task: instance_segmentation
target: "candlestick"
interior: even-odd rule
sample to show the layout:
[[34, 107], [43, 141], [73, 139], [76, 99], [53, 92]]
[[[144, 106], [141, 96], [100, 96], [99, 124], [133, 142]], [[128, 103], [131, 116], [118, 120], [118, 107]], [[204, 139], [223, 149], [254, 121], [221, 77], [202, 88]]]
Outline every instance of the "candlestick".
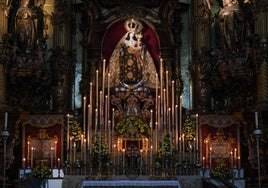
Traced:
[[255, 112], [255, 124], [257, 130], [258, 128], [258, 112]]
[[4, 130], [7, 130], [8, 116], [8, 112], [5, 112], [5, 117]]

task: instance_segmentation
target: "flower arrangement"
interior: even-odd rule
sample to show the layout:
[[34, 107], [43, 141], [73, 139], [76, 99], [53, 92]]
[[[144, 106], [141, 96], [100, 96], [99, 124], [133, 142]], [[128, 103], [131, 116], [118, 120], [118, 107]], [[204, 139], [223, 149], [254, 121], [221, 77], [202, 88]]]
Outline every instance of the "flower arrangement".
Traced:
[[71, 138], [72, 136], [74, 139], [74, 141], [78, 141], [81, 140], [81, 136], [82, 132], [80, 124], [76, 121], [78, 120], [73, 120], [71, 124], [70, 123], [70, 128], [69, 132], [70, 130], [69, 134]]
[[110, 166], [110, 158], [111, 158], [108, 150], [108, 146], [106, 140], [103, 138], [99, 136], [96, 136], [95, 139], [92, 150], [92, 161], [95, 161], [92, 164], [93, 168], [95, 168], [99, 166], [101, 161], [101, 166], [102, 168], [106, 168]]
[[217, 179], [220, 180], [227, 180], [232, 178], [233, 176], [230, 169], [225, 166], [226, 165], [221, 164], [218, 166], [213, 170], [212, 171], [210, 174], [211, 178]]
[[192, 140], [194, 139], [196, 135], [195, 126], [195, 121], [189, 117], [187, 117], [184, 123], [183, 131], [182, 131], [185, 136], [185, 140]]
[[50, 178], [52, 175], [52, 173], [48, 166], [46, 165], [42, 162], [34, 168], [32, 172], [32, 177], [33, 177], [37, 179], [40, 181], [44, 181], [46, 179]]
[[[139, 135], [135, 135], [137, 136], [141, 135], [146, 137], [148, 138], [150, 134], [150, 126], [146, 123], [144, 122], [140, 119], [139, 118], [130, 116], [122, 120], [118, 123], [116, 125], [115, 130], [118, 136], [126, 135], [129, 134], [133, 134], [137, 133]], [[136, 130], [134, 131], [129, 131], [131, 130]]]

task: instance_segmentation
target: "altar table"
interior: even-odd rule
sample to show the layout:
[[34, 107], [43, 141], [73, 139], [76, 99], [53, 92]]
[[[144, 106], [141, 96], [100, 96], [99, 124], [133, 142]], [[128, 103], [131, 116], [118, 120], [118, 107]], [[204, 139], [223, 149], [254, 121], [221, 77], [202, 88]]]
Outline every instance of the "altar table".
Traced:
[[120, 180], [116, 181], [83, 181], [81, 187], [82, 188], [98, 187], [105, 188], [112, 187], [131, 188], [146, 188], [150, 187], [159, 188], [181, 188], [179, 182], [180, 181], [152, 181], [148, 180], [144, 181], [145, 180], [138, 181], [140, 180], [135, 181], [129, 180]]

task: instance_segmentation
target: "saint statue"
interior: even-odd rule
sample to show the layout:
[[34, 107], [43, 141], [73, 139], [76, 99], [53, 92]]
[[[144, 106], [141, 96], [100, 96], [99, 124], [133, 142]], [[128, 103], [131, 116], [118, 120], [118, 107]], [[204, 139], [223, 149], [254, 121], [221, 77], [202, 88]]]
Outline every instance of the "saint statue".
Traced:
[[130, 90], [133, 90], [143, 86], [154, 88], [156, 81], [156, 69], [152, 58], [150, 54], [142, 40], [143, 36], [143, 24], [139, 21], [133, 18], [130, 18], [125, 21], [124, 26], [127, 31], [118, 43], [111, 57], [107, 73], [111, 74], [110, 87], [118, 86], [123, 87]]
[[238, 52], [241, 47], [243, 27], [244, 19], [243, 14], [241, 10], [237, 1], [238, 0], [223, 0], [223, 7], [219, 12], [218, 17], [219, 25], [219, 29], [220, 45], [223, 49], [227, 51], [227, 52], [234, 53]]
[[29, 0], [21, 0], [21, 4], [16, 14], [16, 33], [18, 37], [18, 43], [19, 47], [27, 53], [31, 52], [31, 48], [32, 50], [34, 47], [35, 42], [36, 38], [36, 29], [35, 22], [36, 14], [33, 10], [28, 7], [29, 4]]

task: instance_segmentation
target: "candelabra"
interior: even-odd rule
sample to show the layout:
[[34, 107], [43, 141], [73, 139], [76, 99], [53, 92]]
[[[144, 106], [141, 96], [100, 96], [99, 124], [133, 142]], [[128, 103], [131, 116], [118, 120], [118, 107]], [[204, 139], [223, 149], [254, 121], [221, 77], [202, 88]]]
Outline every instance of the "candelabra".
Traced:
[[1, 134], [1, 135], [3, 139], [4, 148], [3, 159], [4, 157], [3, 162], [3, 188], [5, 188], [5, 184], [6, 184], [5, 180], [6, 174], [6, 154], [7, 156], [6, 149], [7, 139], [9, 135], [9, 133], [7, 129], [4, 129]]

